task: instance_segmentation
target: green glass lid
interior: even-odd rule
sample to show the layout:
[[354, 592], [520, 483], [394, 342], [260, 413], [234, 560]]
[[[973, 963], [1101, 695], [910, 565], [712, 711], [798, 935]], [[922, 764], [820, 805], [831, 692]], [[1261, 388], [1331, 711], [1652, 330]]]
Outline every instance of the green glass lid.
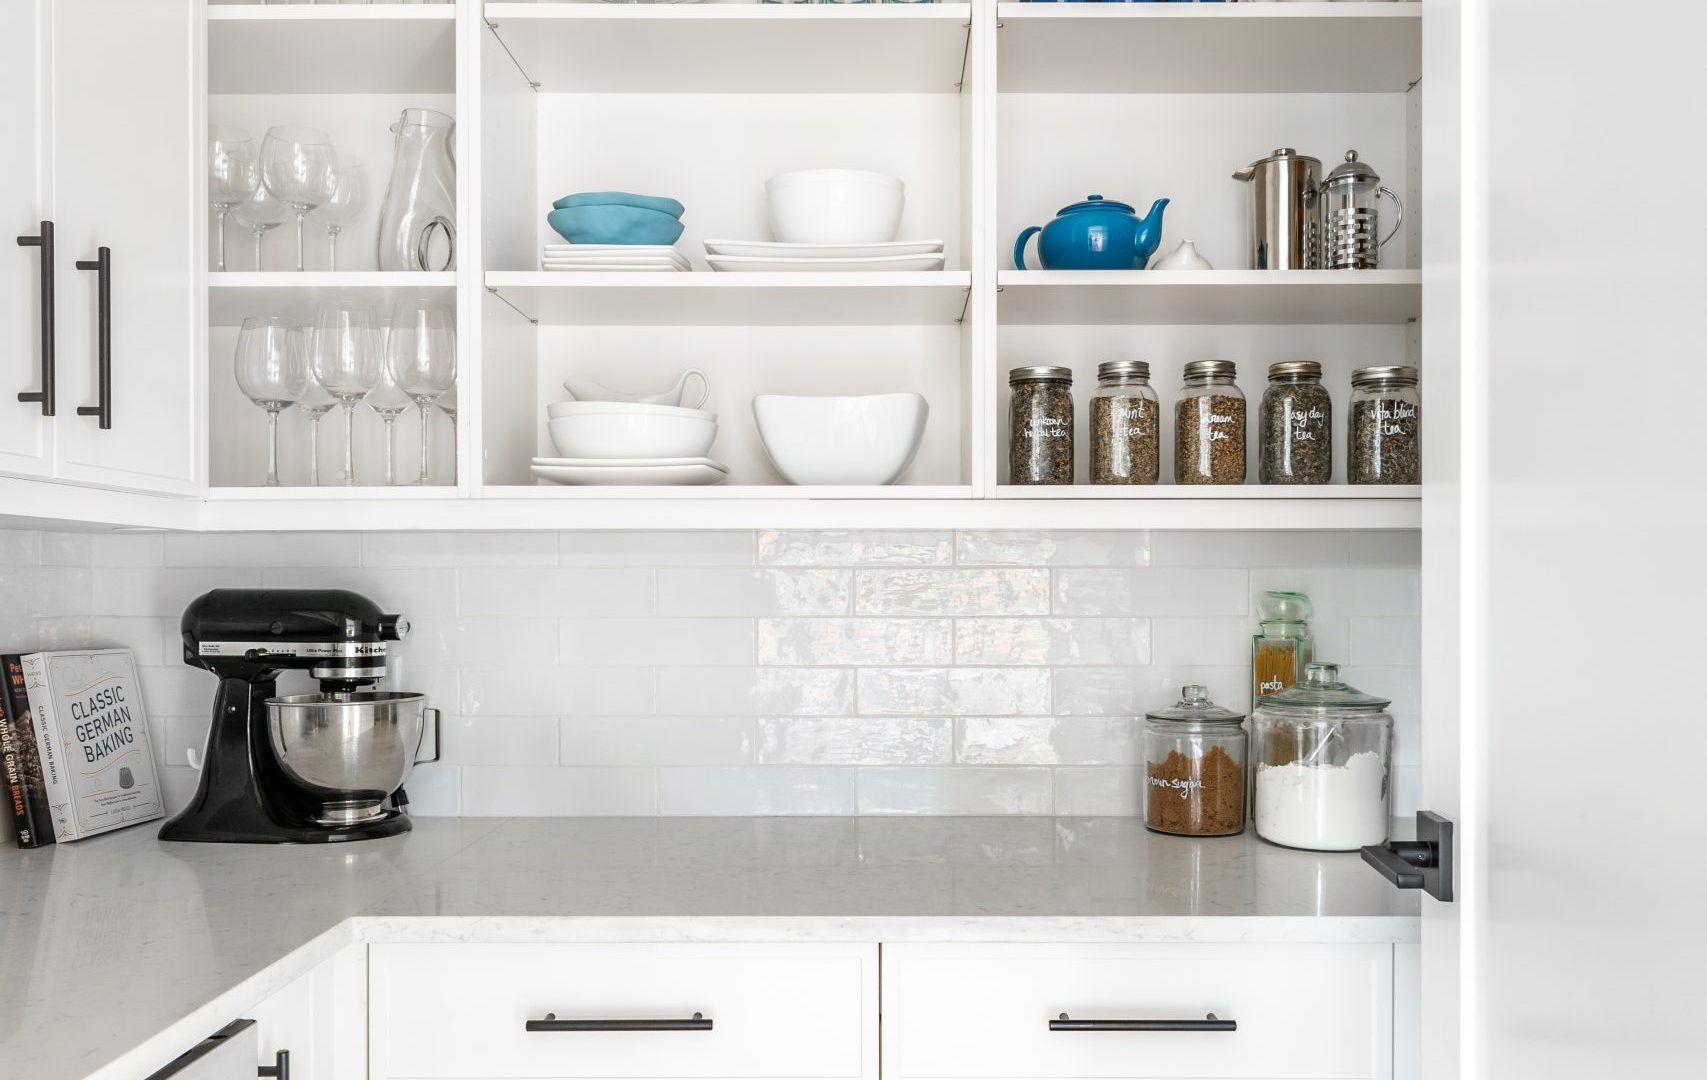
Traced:
[[1271, 695], [1265, 695], [1259, 700], [1262, 706], [1311, 709], [1334, 709], [1378, 712], [1390, 705], [1390, 700], [1363, 693], [1340, 680], [1338, 664], [1315, 662], [1307, 665], [1302, 679], [1292, 687]]
[[1311, 602], [1304, 593], [1293, 591], [1270, 590], [1258, 596], [1256, 603], [1257, 614], [1260, 622], [1306, 622], [1313, 614]]
[[1211, 702], [1206, 686], [1191, 684], [1181, 687], [1181, 701], [1174, 705], [1146, 713], [1146, 718], [1182, 722], [1209, 723], [1217, 724], [1238, 723], [1244, 719], [1243, 714], [1233, 712]]

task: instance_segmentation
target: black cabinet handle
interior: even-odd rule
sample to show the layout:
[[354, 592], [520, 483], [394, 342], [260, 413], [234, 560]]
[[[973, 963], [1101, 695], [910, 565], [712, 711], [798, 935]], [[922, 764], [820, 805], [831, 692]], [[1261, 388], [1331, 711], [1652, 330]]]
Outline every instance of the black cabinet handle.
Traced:
[[108, 247], [100, 246], [95, 260], [78, 260], [75, 265], [78, 270], [94, 270], [97, 274], [98, 313], [97, 352], [98, 402], [95, 406], [79, 406], [76, 413], [81, 416], [94, 416], [99, 418], [98, 427], [105, 431], [112, 427], [111, 330], [111, 253]]
[[667, 1031], [709, 1031], [713, 1029], [713, 1021], [697, 1012], [687, 1019], [596, 1019], [574, 1020], [558, 1019], [555, 1013], [548, 1013], [543, 1019], [526, 1021], [525, 1030], [532, 1032], [640, 1032]]
[[45, 220], [40, 223], [39, 234], [17, 236], [18, 246], [38, 248], [41, 273], [41, 390], [20, 392], [17, 399], [22, 403], [40, 402], [42, 416], [55, 416], [55, 329], [54, 300], [54, 224]]
[[1055, 1032], [1235, 1032], [1238, 1024], [1233, 1019], [1218, 1019], [1213, 1012], [1201, 1020], [1136, 1019], [1116, 1020], [1074, 1020], [1066, 1013], [1061, 1013], [1058, 1018], [1049, 1021], [1049, 1030]]
[[[290, 1080], [290, 1052], [286, 1050], [280, 1050], [275, 1053], [275, 1064], [270, 1066], [257, 1066], [257, 1076], [264, 1078], [275, 1078], [275, 1080]], [[103, 254], [106, 249], [102, 248]]]
[[1429, 811], [1417, 811], [1416, 816], [1417, 839], [1413, 841], [1388, 841], [1380, 845], [1365, 846], [1361, 850], [1362, 858], [1399, 889], [1421, 889], [1442, 902], [1451, 902], [1453, 898], [1454, 825], [1451, 821]]

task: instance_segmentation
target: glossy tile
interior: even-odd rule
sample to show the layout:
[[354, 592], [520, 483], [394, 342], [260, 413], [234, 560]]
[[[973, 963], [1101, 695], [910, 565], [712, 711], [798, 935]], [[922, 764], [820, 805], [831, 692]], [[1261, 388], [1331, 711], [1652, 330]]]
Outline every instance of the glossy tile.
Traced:
[[855, 588], [855, 612], [860, 615], [973, 615], [1040, 614], [1048, 611], [1048, 572], [1040, 569], [985, 569], [981, 570], [878, 570], [857, 572]]
[[951, 534], [944, 532], [899, 531], [889, 532], [845, 531], [763, 531], [758, 534], [757, 547], [758, 562], [762, 565], [783, 566], [865, 566], [880, 565], [945, 566], [953, 562], [954, 550]]
[[758, 761], [763, 764], [854, 765], [912, 765], [949, 764], [953, 758], [953, 724], [948, 718], [855, 717], [849, 718], [784, 717], [758, 720]]
[[845, 614], [849, 611], [851, 575], [845, 570], [664, 570], [658, 571], [658, 614], [680, 616], [760, 616]]
[[963, 531], [956, 534], [956, 561], [959, 565], [1129, 567], [1145, 566], [1151, 562], [1151, 536], [1143, 531]]
[[559, 721], [558, 764], [569, 766], [642, 765], [750, 765], [755, 759], [754, 721], [749, 718], [636, 716], [632, 717], [571, 717]]
[[859, 712], [863, 715], [1007, 715], [1047, 713], [1049, 705], [1050, 671], [1025, 668], [965, 668], [897, 668], [861, 669], [858, 674]]
[[1067, 569], [1054, 571], [1054, 615], [1086, 616], [1245, 615], [1249, 609], [1250, 572], [1244, 570], [1159, 567], [1133, 570]]
[[1151, 624], [1145, 619], [973, 618], [955, 620], [954, 661], [963, 664], [1067, 665], [1139, 665], [1151, 662]]
[[834, 618], [830, 619], [760, 619], [757, 626], [759, 663], [766, 664], [851, 665], [911, 665], [946, 664], [952, 662], [953, 633], [949, 619]]
[[1051, 770], [1042, 768], [861, 768], [858, 773], [858, 813], [865, 814], [974, 815], [1040, 815], [1052, 813]]

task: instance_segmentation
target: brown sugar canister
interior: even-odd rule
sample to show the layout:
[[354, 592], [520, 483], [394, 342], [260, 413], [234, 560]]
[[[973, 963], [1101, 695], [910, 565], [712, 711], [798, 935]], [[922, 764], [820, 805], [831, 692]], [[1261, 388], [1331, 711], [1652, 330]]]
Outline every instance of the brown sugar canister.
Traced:
[[1217, 836], [1241, 834], [1245, 826], [1247, 744], [1242, 715], [1214, 704], [1204, 686], [1186, 685], [1178, 704], [1147, 713], [1143, 742], [1145, 754], [1144, 823], [1152, 831], [1187, 836]]

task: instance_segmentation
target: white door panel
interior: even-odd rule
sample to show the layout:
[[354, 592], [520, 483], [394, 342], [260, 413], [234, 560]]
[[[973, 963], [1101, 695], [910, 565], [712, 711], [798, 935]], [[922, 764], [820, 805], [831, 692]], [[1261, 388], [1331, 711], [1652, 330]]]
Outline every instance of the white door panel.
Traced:
[[0, 146], [6, 147], [6, 167], [0, 170], [0, 347], [0, 472], [30, 476], [46, 474], [51, 468], [51, 421], [43, 417], [40, 403], [17, 401], [17, 392], [41, 390], [41, 267], [38, 248], [17, 246], [12, 237], [37, 234], [41, 220], [52, 215], [46, 196], [44, 143], [46, 128], [46, 47], [43, 34], [45, 0], [8, 0], [0, 6]]

